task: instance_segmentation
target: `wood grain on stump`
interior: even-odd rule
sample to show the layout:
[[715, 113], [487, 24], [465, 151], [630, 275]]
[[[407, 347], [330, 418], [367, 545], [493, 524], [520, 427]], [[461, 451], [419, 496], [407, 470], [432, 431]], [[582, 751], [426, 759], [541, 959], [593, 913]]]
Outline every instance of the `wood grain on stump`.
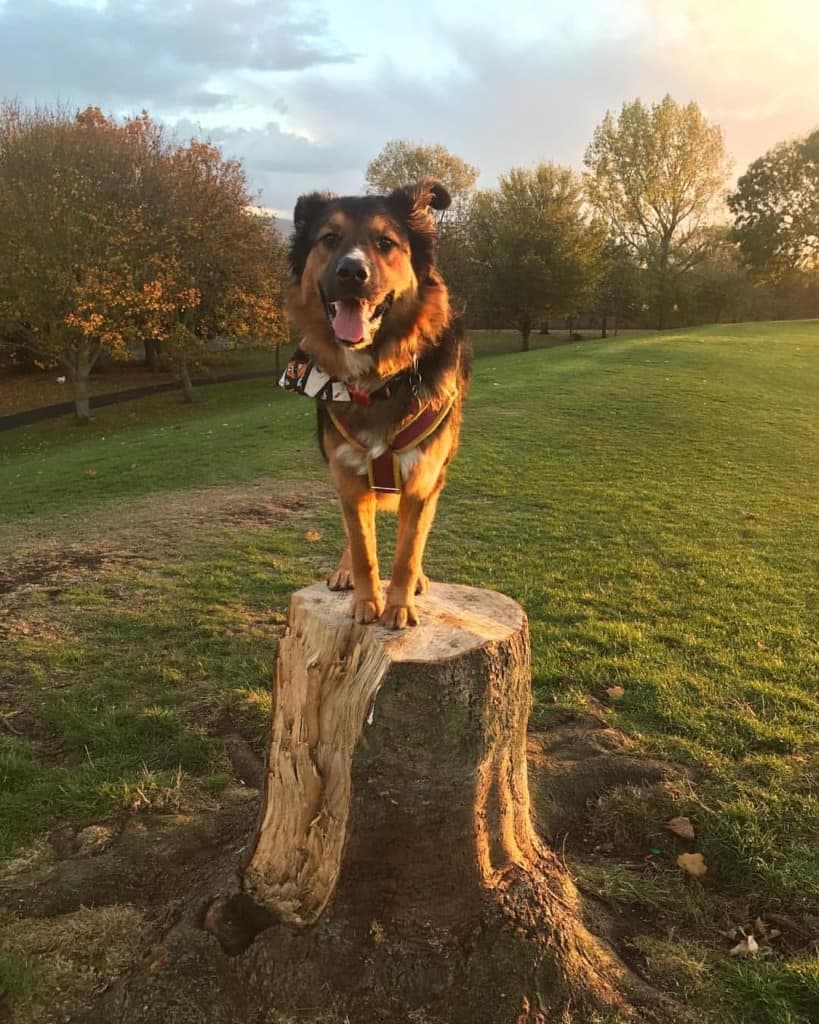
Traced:
[[676, 1022], [687, 1016], [639, 980], [581, 922], [580, 897], [561, 863], [534, 833], [530, 818], [526, 758], [526, 729], [530, 706], [530, 651], [526, 615], [514, 601], [495, 592], [437, 583], [418, 602], [421, 625], [399, 633], [355, 624], [348, 614], [349, 598], [317, 584], [292, 595], [287, 635], [281, 640], [274, 686], [271, 737], [260, 824], [242, 876], [243, 894], [213, 909], [207, 926], [222, 937], [253, 917], [252, 932], [274, 921], [234, 963], [255, 1004], [296, 1016], [330, 1014], [357, 1024], [410, 1021], [458, 1024], [534, 1024], [549, 1021], [592, 1021], [598, 1011], [636, 1020]]

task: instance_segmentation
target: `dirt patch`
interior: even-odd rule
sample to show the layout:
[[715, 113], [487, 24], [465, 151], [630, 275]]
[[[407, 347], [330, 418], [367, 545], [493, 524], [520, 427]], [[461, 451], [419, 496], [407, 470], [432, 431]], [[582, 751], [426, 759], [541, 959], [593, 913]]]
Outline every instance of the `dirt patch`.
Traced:
[[[0, 677], [0, 732], [4, 732], [28, 741], [39, 756], [46, 761], [57, 761], [64, 755], [61, 741], [55, 732], [36, 714], [30, 708], [19, 706], [19, 695], [4, 686], [2, 677]], [[9, 711], [1, 710], [5, 707], [12, 707]]]
[[217, 893], [236, 866], [237, 857], [256, 821], [257, 792], [250, 787], [231, 785], [218, 800], [204, 800], [174, 814], [142, 813], [78, 830], [62, 829], [15, 861], [7, 863], [0, 874], [0, 966], [10, 964], [33, 981], [17, 993], [8, 984], [5, 999], [0, 993], [0, 1018], [19, 1024], [56, 1024], [88, 1010], [117, 977], [130, 970], [157, 973], [165, 963], [158, 945], [175, 927], [197, 931], [195, 921], [206, 901]]
[[666, 782], [675, 776], [669, 765], [641, 756], [629, 738], [594, 715], [568, 715], [546, 731], [530, 734], [528, 744], [529, 783], [536, 812], [536, 821], [540, 832], [554, 848], [588, 852], [590, 840], [597, 835], [590, 821], [609, 792], [625, 786], [641, 786]]
[[41, 919], [20, 917], [6, 911], [0, 911], [0, 963], [6, 958], [6, 969], [10, 976], [6, 986], [14, 988], [14, 976], [36, 980], [36, 985], [29, 985], [0, 1003], [0, 1019], [48, 1024], [70, 1019], [87, 1004], [88, 999], [130, 968], [139, 957], [150, 935], [150, 927], [143, 912], [132, 906], [119, 905], [114, 907], [82, 908], [70, 913]]
[[6, 564], [0, 563], [0, 597], [33, 587], [55, 586], [58, 582], [62, 585], [67, 577], [85, 575], [101, 570], [105, 561], [104, 553], [74, 548], [70, 548], [59, 553], [54, 552], [7, 560]]
[[65, 523], [61, 521], [39, 523], [33, 529], [17, 525], [0, 527], [0, 597], [26, 585], [47, 585], [50, 577], [63, 571], [82, 571], [84, 560], [90, 572], [94, 558], [103, 559], [95, 568], [101, 568], [106, 558], [123, 558], [152, 560], [177, 555], [196, 543], [198, 533], [207, 528], [249, 529], [279, 526], [291, 520], [308, 519], [319, 508], [335, 505], [337, 500], [329, 482], [262, 479], [250, 483], [156, 495], [88, 512], [81, 524], [82, 534], [89, 541], [70, 545], [64, 544]]

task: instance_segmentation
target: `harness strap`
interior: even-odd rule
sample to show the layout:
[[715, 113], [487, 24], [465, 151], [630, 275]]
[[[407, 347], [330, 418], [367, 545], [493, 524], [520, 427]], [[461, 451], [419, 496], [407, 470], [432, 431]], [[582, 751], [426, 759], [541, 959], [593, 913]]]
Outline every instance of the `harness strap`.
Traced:
[[423, 405], [414, 400], [415, 409], [412, 418], [395, 436], [384, 452], [374, 458], [370, 447], [358, 439], [341, 416], [327, 406], [327, 412], [334, 426], [346, 441], [359, 451], [367, 455], [367, 474], [370, 487], [374, 490], [396, 493], [401, 492], [402, 482], [400, 467], [400, 456], [412, 450], [434, 433], [451, 411], [456, 397], [454, 393], [446, 396], [442, 405], [430, 403]]

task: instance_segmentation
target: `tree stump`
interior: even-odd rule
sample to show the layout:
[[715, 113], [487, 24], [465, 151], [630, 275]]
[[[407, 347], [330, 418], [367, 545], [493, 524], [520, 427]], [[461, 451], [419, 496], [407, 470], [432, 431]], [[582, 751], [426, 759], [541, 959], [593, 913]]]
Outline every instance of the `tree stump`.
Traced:
[[243, 893], [212, 907], [206, 925], [238, 953], [261, 927], [272, 924], [233, 962], [254, 1005], [295, 1016], [369, 1024], [406, 1022], [456, 1024], [537, 1024], [541, 1022], [610, 1020], [596, 1012], [668, 1024], [687, 1016], [634, 976], [582, 923], [580, 897], [560, 860], [537, 838], [530, 820], [525, 732], [530, 706], [530, 651], [526, 615], [513, 600], [492, 591], [436, 583], [419, 602], [420, 626], [398, 633], [355, 624], [347, 613], [349, 598], [317, 584], [292, 595], [287, 635], [281, 641], [276, 672], [268, 765], [259, 826], [242, 877]]

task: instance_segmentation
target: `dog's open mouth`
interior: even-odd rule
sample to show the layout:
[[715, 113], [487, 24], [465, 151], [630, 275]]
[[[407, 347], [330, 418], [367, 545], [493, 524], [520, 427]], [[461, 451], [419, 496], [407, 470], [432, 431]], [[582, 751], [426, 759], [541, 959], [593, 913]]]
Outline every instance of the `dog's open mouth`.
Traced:
[[391, 292], [379, 303], [371, 303], [363, 299], [355, 298], [346, 298], [327, 303], [328, 315], [336, 338], [345, 345], [358, 347], [370, 344], [393, 300], [395, 294]]

